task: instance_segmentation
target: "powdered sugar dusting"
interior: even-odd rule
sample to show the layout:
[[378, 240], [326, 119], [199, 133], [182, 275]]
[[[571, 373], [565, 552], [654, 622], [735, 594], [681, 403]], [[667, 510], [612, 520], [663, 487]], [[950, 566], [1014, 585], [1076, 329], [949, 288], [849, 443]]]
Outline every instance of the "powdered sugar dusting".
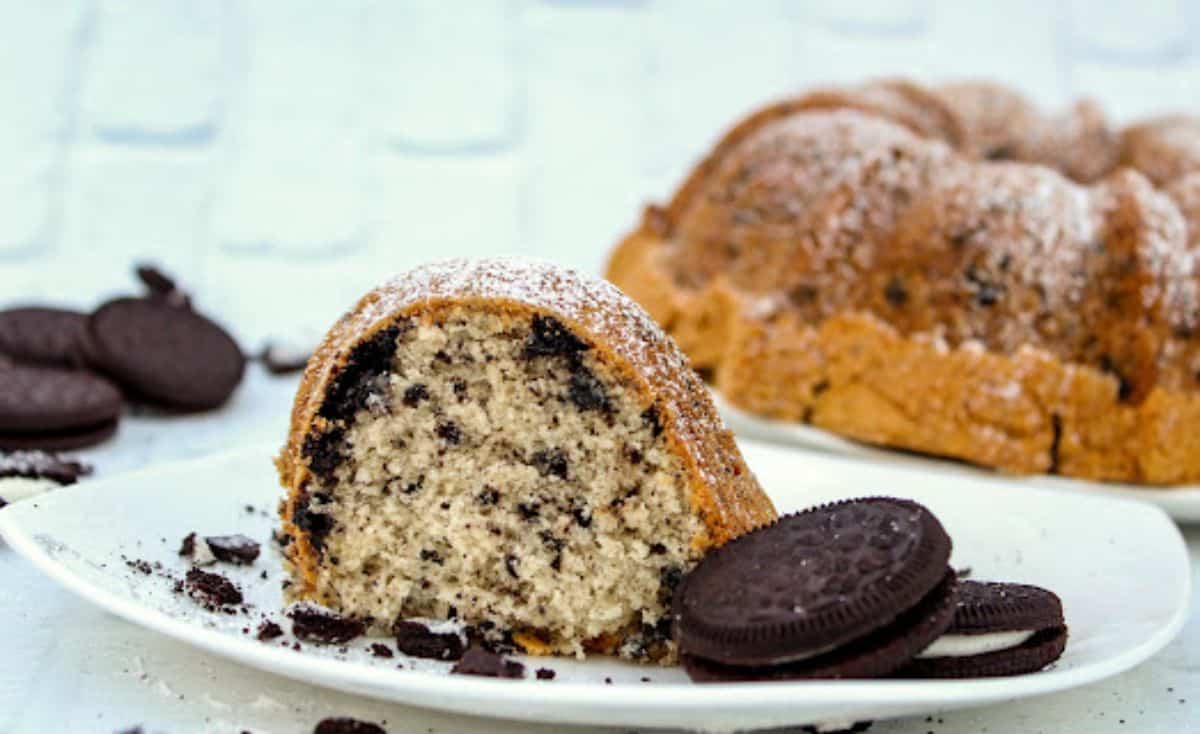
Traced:
[[[355, 317], [358, 328], [365, 328], [405, 308], [443, 300], [477, 299], [509, 301], [551, 313], [582, 325], [626, 360], [655, 387], [666, 388], [676, 416], [690, 415], [689, 420], [681, 421], [680, 428], [697, 446], [706, 442], [705, 435], [727, 432], [726, 426], [710, 403], [701, 411], [690, 405], [698, 393], [702, 402], [709, 403], [704, 388], [694, 376], [685, 356], [644, 310], [611, 283], [540, 259], [517, 257], [477, 259], [454, 259], [431, 263], [396, 276], [377, 291], [379, 297]], [[709, 485], [725, 479], [712, 460], [700, 462], [699, 468]]]
[[1174, 181], [1165, 191], [1178, 207], [1183, 216], [1189, 236], [1189, 249], [1195, 249], [1200, 248], [1200, 170]]
[[686, 358], [676, 349], [662, 349], [670, 340], [644, 310], [610, 283], [542, 260], [519, 257], [482, 259], [455, 259], [431, 263], [398, 275], [378, 290], [378, 298], [355, 317], [356, 324], [368, 326], [404, 308], [437, 301], [461, 299], [505, 300], [560, 315], [588, 326], [606, 342], [617, 349], [640, 369], [648, 370], [661, 380], [687, 368]]
[[1187, 174], [1200, 171], [1200, 118], [1185, 116], [1173, 116], [1151, 120], [1132, 126], [1123, 133], [1122, 163], [1136, 168], [1145, 174], [1158, 185], [1165, 186]]
[[791, 286], [803, 273], [831, 273], [826, 288], [841, 291], [840, 283], [873, 261], [876, 248], [895, 227], [898, 219], [920, 191], [930, 186], [933, 172], [945, 170], [952, 150], [938, 142], [924, 140], [898, 124], [854, 110], [808, 112], [770, 122], [731, 151], [678, 223], [672, 266], [679, 282], [694, 288], [721, 274], [741, 288], [755, 292]]
[[[957, 153], [939, 139], [921, 137], [883, 107], [869, 115], [848, 101], [845, 109], [805, 108], [803, 97], [790, 114], [773, 116], [722, 149], [702, 184], [692, 183], [690, 201], [675, 200], [678, 216], [663, 247], [669, 281], [701, 300], [715, 281], [727, 282], [742, 298], [747, 319], [770, 319], [782, 309], [814, 323], [851, 309], [872, 312], [906, 335], [941, 326], [951, 346], [974, 339], [997, 353], [1011, 354], [1027, 343], [1045, 349], [1065, 361], [1097, 365], [1146, 387], [1161, 373], [1180, 372], [1180, 365], [1161, 361], [1193, 350], [1161, 350], [1164, 341], [1195, 330], [1200, 303], [1195, 255], [1187, 246], [1187, 226], [1174, 206], [1139, 175], [1125, 170], [1091, 186], [1070, 180], [1052, 167], [1007, 161], [983, 161]], [[995, 143], [1002, 138], [988, 114], [1025, 126], [1011, 131], [1014, 149], [997, 151], [998, 157], [1028, 157], [1086, 179], [1099, 158], [1115, 160], [1115, 139], [1096, 105], [1083, 101], [1061, 118], [1042, 118], [1036, 109], [1011, 93], [990, 109], [984, 102], [995, 88], [967, 86], [944, 93], [972, 113], [966, 129]], [[1144, 150], [1181, 137], [1200, 140], [1194, 121], [1159, 123], [1142, 132]], [[1111, 335], [1134, 332], [1153, 323], [1159, 344], [1133, 343]], [[674, 315], [678, 329], [704, 331], [686, 313]], [[828, 103], [828, 92], [813, 96]]]

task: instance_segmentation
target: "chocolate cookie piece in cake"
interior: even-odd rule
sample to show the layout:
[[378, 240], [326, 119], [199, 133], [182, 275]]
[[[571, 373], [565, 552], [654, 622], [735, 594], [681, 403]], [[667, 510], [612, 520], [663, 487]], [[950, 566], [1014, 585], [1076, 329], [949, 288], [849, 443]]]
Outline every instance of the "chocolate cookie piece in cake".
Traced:
[[296, 399], [289, 442], [277, 462], [287, 495], [282, 514], [295, 598], [316, 601], [353, 617], [373, 619], [382, 633], [394, 620], [455, 618], [493, 642], [545, 653], [615, 652], [634, 659], [670, 659], [674, 654], [665, 622], [674, 584], [708, 549], [774, 518], [774, 510], [744, 463], [702, 385], [678, 350], [640, 309], [609, 284], [543, 263], [518, 260], [441, 262], [406, 274], [368, 295], [334, 327], [309, 364]]

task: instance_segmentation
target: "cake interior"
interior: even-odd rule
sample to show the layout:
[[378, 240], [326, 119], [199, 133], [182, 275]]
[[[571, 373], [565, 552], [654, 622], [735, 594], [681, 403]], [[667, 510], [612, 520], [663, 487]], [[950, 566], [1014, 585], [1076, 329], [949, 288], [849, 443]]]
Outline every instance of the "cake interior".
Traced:
[[314, 597], [345, 614], [367, 619], [382, 630], [399, 618], [455, 618], [496, 642], [516, 641], [533, 650], [581, 655], [587, 651], [617, 652], [628, 658], [665, 660], [673, 656], [666, 615], [676, 583], [701, 555], [705, 527], [692, 510], [682, 461], [667, 449], [658, 411], [584, 340], [547, 315], [516, 315], [459, 307], [399, 322], [359, 346], [328, 392], [321, 413], [337, 427], [309, 437], [304, 449], [315, 476], [294, 508], [293, 520], [319, 551]]

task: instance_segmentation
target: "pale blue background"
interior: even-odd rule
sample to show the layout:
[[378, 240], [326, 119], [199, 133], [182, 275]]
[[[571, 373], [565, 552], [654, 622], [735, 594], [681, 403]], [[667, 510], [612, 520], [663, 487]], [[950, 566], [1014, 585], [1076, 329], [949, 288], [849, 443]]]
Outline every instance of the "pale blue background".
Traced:
[[739, 2], [668, 0], [583, 1], [189, 0], [0, 0], [0, 306], [34, 298], [90, 306], [99, 296], [130, 287], [130, 261], [150, 256], [174, 271], [251, 346], [273, 331], [320, 330], [357, 295], [386, 275], [435, 256], [526, 252], [598, 271], [606, 251], [649, 199], [661, 199], [722, 127], [758, 102], [818, 83], [898, 74], [927, 79], [978, 76], [1009, 80], [1049, 107], [1086, 93], [1098, 96], [1118, 119], [1199, 105], [1198, 2], [866, 1], [827, 4], [782, 0]]

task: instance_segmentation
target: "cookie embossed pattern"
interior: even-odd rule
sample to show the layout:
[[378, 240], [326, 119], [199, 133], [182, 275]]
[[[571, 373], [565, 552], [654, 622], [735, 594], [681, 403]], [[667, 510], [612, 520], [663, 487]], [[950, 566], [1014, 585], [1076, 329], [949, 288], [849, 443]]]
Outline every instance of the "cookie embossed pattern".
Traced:
[[892, 498], [869, 498], [826, 505], [781, 518], [778, 522], [737, 539], [707, 556], [682, 584], [673, 620], [688, 674], [696, 681], [881, 678], [902, 667], [947, 630], [954, 615], [958, 586], [955, 572], [948, 566], [952, 542], [936, 516], [916, 502]]

